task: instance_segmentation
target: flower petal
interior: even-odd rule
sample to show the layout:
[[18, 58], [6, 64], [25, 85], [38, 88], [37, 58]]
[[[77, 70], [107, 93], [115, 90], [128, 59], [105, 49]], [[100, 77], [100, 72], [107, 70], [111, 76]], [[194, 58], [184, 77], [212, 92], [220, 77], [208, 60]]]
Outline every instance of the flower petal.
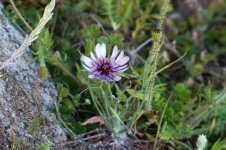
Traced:
[[96, 77], [94, 75], [90, 75], [89, 74], [88, 78], [92, 79]]
[[116, 57], [118, 53], [118, 46], [114, 46], [112, 54], [110, 59], [113, 59], [113, 61]]
[[83, 64], [82, 64], [85, 69], [90, 72], [93, 72], [93, 69], [90, 68]]
[[120, 65], [120, 66], [125, 64], [129, 61], [129, 57], [127, 56], [125, 57], [124, 57], [116, 62], [116, 63]]
[[120, 76], [116, 76], [112, 79], [115, 81], [118, 81], [122, 78]]
[[120, 70], [117, 72], [121, 73], [127, 70], [129, 68], [127, 67], [125, 68]]
[[101, 45], [98, 43], [95, 48], [95, 50], [97, 58], [101, 58], [102, 54], [101, 53]]
[[101, 53], [102, 57], [104, 57], [105, 59], [106, 55], [106, 46], [104, 42], [103, 44], [102, 42], [101, 46], [100, 50], [101, 48]]
[[90, 55], [93, 60], [96, 60], [96, 58], [94, 54], [92, 53], [94, 52], [90, 52]]
[[122, 50], [119, 55], [115, 61], [116, 63], [122, 59], [124, 55], [124, 52]]
[[88, 57], [83, 55], [81, 58], [81, 62], [82, 60], [87, 66], [92, 67], [92, 59], [91, 59]]
[[123, 69], [127, 67], [128, 67], [128, 65], [124, 65], [122, 66], [118, 66], [112, 69], [118, 71]]

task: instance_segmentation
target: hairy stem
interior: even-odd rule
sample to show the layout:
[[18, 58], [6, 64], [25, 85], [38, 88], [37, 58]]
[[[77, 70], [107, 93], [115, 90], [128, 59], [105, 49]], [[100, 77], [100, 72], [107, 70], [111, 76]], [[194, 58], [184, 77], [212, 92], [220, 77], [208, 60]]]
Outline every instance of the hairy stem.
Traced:
[[[161, 47], [162, 33], [162, 26], [166, 13], [167, 6], [168, 4], [168, 0], [164, 0], [161, 10], [159, 23], [156, 29], [156, 31], [153, 31], [153, 35], [152, 35], [154, 40], [153, 44], [152, 51], [148, 59], [147, 65], [145, 68], [148, 70], [145, 75], [143, 82], [145, 82], [143, 88], [145, 90], [145, 94], [144, 101], [146, 102], [145, 109], [147, 111], [149, 111], [151, 109], [151, 105], [153, 97], [154, 92], [156, 75], [157, 67], [159, 59], [159, 52]], [[146, 67], [150, 67], [152, 69], [147, 69]]]
[[[148, 80], [149, 85], [148, 86], [145, 91], [145, 93], [148, 93], [147, 94], [145, 94], [145, 100], [147, 103], [148, 104], [144, 106], [146, 106], [146, 110], [150, 110], [151, 108], [151, 102], [153, 98], [154, 90], [155, 81], [156, 77], [156, 73], [158, 61], [159, 53], [160, 49], [160, 45], [159, 41], [154, 41], [153, 48], [154, 52], [153, 57], [154, 55], [153, 59], [152, 64], [153, 62], [152, 66], [151, 75], [150, 73], [150, 78]], [[146, 96], [147, 95], [149, 96], [146, 97]]]

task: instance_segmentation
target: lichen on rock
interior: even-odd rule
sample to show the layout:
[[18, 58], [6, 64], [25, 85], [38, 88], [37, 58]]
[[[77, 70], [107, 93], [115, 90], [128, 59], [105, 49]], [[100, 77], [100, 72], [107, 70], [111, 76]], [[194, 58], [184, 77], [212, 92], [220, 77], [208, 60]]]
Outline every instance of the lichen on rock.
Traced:
[[[36, 146], [42, 143], [42, 142], [50, 140], [55, 146], [66, 141], [66, 136], [63, 130], [56, 120], [55, 114], [51, 111], [54, 107], [54, 101], [56, 101], [57, 96], [57, 92], [53, 83], [52, 83], [50, 78], [44, 80], [39, 77], [38, 72], [39, 68], [37, 64], [32, 58], [31, 53], [28, 48], [23, 55], [7, 68], [3, 70], [0, 70], [0, 140], [0, 149], [9, 149], [10, 145], [14, 144], [23, 145], [23, 143], [25, 147], [31, 148]], [[0, 9], [0, 62], [5, 61], [20, 45], [24, 38], [9, 22]], [[31, 131], [31, 126], [34, 121], [36, 118], [38, 124], [38, 128], [34, 135]]]

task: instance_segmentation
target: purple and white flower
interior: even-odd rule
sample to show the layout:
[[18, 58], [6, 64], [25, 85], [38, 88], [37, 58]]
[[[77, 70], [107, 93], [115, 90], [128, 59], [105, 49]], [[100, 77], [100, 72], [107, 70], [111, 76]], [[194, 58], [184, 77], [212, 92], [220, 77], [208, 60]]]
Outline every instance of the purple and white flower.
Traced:
[[114, 46], [112, 54], [110, 58], [107, 58], [106, 53], [106, 46], [104, 43], [100, 44], [98, 43], [95, 48], [94, 53], [92, 51], [90, 54], [91, 58], [88, 57], [83, 55], [81, 58], [81, 60], [83, 63], [84, 68], [92, 74], [87, 77], [91, 78], [95, 78], [98, 79], [102, 81], [110, 81], [110, 82], [114, 81], [118, 81], [122, 78], [119, 76], [118, 77], [118, 73], [121, 73], [128, 69], [127, 61], [128, 62], [129, 61], [129, 57], [124, 55], [124, 53], [122, 50], [120, 53], [117, 46]]

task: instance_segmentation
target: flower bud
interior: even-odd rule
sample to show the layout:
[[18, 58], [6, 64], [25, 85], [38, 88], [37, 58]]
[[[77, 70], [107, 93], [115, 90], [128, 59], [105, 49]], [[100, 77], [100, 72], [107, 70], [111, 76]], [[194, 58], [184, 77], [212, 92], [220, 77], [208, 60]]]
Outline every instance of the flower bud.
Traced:
[[206, 136], [202, 134], [201, 136], [200, 134], [197, 140], [196, 144], [198, 148], [198, 150], [203, 150], [207, 142], [207, 140]]
[[161, 29], [154, 29], [152, 32], [152, 36], [155, 41], [157, 41], [161, 40], [162, 36], [162, 32]]

